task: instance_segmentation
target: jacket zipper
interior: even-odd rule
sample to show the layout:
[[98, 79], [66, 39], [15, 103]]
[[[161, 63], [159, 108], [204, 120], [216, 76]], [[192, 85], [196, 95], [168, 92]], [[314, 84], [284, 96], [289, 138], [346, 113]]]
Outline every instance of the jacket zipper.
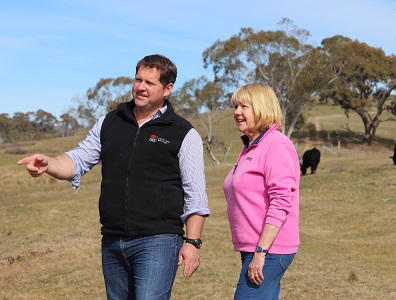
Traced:
[[241, 158], [242, 154], [244, 154], [244, 152], [249, 152], [252, 147], [256, 147], [257, 145], [258, 144], [254, 144], [247, 147], [247, 148], [242, 150], [238, 157], [237, 161], [234, 167], [233, 172], [232, 174], [234, 175], [238, 166], [239, 162]]
[[[132, 149], [129, 160], [128, 165], [126, 180], [125, 191], [125, 227], [126, 235], [129, 236], [130, 232], [128, 226], [128, 202], [129, 192], [128, 194], [129, 188], [129, 172], [131, 168], [131, 164], [134, 152], [134, 151], [137, 141], [138, 136], [141, 128], [136, 121], [132, 119], [132, 120], [137, 126], [138, 127], [134, 142], [132, 148]], [[156, 121], [156, 119], [154, 119], [147, 123], [153, 124], [164, 123], [162, 122]], [[146, 125], [145, 123], [142, 127], [143, 127], [147, 126]]]
[[129, 236], [130, 234], [128, 224], [128, 207], [129, 187], [129, 175], [131, 167], [131, 163], [133, 158], [134, 151], [136, 144], [137, 139], [140, 131], [140, 127], [138, 127], [138, 128], [133, 145], [128, 164], [127, 174], [126, 178], [125, 195], [125, 227], [126, 235]]

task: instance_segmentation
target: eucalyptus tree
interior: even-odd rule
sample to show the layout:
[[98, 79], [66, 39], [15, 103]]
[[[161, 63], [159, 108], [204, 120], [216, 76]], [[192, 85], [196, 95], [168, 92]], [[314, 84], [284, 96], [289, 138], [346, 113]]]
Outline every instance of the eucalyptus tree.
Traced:
[[203, 53], [204, 63], [205, 68], [212, 67], [215, 80], [222, 84], [226, 90], [232, 90], [241, 85], [256, 82], [265, 82], [273, 88], [278, 98], [283, 113], [285, 117], [284, 132], [290, 137], [305, 108], [313, 103], [315, 94], [320, 88], [321, 80], [318, 80], [323, 69], [311, 66], [318, 61], [320, 54], [313, 46], [307, 43], [310, 33], [304, 29], [298, 29], [291, 20], [284, 18], [279, 24], [282, 30], [272, 31], [255, 31], [251, 28], [242, 28], [239, 33], [224, 41], [217, 41]]
[[206, 76], [201, 76], [200, 78], [191, 80], [184, 83], [180, 89], [173, 91], [169, 98], [178, 113], [197, 120], [199, 124], [199, 128], [205, 151], [211, 161], [216, 164], [221, 164], [214, 152], [214, 149], [220, 150], [223, 154], [223, 161], [226, 161], [228, 153], [230, 149], [230, 145], [226, 147], [220, 137], [216, 136], [215, 131], [215, 124], [220, 120], [213, 120], [213, 116], [212, 112], [229, 106], [229, 98], [222, 86], [217, 82], [209, 81]]
[[65, 113], [60, 116], [61, 122], [61, 135], [62, 137], [66, 136], [70, 136], [70, 134], [74, 132], [79, 126], [77, 119], [72, 116], [72, 115], [68, 113]]
[[98, 81], [94, 87], [88, 89], [84, 98], [78, 100], [78, 105], [75, 111], [76, 117], [82, 121], [80, 123], [90, 127], [95, 123], [99, 116], [103, 115], [115, 108], [116, 108], [119, 103], [129, 101], [131, 98], [131, 89], [133, 82], [133, 78], [121, 76], [116, 78], [103, 78]]
[[4, 113], [0, 114], [0, 144], [7, 140], [8, 137], [11, 129], [13, 125], [12, 122], [12, 121], [7, 113]]
[[355, 41], [340, 35], [322, 40], [322, 53], [327, 57], [326, 64], [331, 69], [331, 75], [328, 82], [327, 89], [321, 90], [321, 99], [331, 98], [342, 107], [347, 115], [352, 111], [357, 113], [363, 122], [364, 128], [363, 143], [369, 145], [372, 141], [376, 134], [377, 129], [381, 122], [388, 121], [396, 121], [396, 118], [392, 116], [385, 119], [381, 117], [385, 109], [394, 114], [395, 114], [395, 102], [391, 102], [391, 93], [396, 90], [396, 55], [386, 55], [382, 49], [372, 47], [363, 42]]
[[390, 112], [394, 115], [396, 115], [396, 95], [390, 95], [389, 98], [389, 104], [386, 105], [385, 109]]
[[20, 140], [32, 140], [34, 136], [35, 132], [34, 126], [33, 125], [32, 118], [35, 114], [32, 112], [23, 113], [21, 112], [15, 112], [12, 118], [12, 127], [9, 132], [9, 141], [12, 142]]
[[0, 134], [6, 134], [9, 130], [10, 126], [12, 122], [10, 118], [8, 113], [0, 113]]
[[34, 120], [33, 125], [35, 129], [36, 132], [52, 135], [54, 133], [54, 129], [57, 122], [57, 118], [53, 115], [52, 114], [41, 109], [38, 109], [34, 115]]

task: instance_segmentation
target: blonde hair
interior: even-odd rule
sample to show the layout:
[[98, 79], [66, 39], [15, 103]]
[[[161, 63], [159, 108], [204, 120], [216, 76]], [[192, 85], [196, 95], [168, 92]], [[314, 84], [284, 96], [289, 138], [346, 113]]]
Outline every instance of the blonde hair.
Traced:
[[240, 87], [232, 94], [231, 101], [234, 107], [238, 102], [242, 102], [251, 105], [254, 112], [255, 117], [256, 129], [260, 132], [270, 128], [273, 124], [277, 124], [280, 131], [283, 127], [284, 118], [280, 107], [279, 102], [272, 88], [266, 84], [262, 83], [254, 83], [252, 84], [248, 84]]

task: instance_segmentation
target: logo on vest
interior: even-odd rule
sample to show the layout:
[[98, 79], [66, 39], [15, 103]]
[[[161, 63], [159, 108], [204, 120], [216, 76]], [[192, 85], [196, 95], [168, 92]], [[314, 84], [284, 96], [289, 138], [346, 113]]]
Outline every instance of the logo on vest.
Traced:
[[149, 138], [149, 141], [152, 142], [156, 143], [157, 142], [161, 142], [165, 144], [169, 144], [171, 142], [154, 134], [151, 134]]

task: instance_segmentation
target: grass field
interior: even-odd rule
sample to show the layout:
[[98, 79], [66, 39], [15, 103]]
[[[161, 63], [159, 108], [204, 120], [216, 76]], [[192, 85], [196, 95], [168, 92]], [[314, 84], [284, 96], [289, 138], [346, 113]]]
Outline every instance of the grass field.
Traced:
[[[361, 120], [352, 114], [348, 120], [339, 108], [332, 106], [316, 106], [309, 114], [318, 131], [315, 139], [293, 137], [300, 156], [306, 149], [316, 146], [322, 151], [322, 158], [316, 175], [303, 176], [301, 180], [301, 214], [300, 221], [301, 245], [295, 260], [282, 281], [281, 299], [396, 299], [396, 264], [393, 256], [396, 243], [396, 167], [390, 158], [396, 138], [395, 123], [384, 123], [380, 125], [377, 138], [371, 147], [365, 149], [358, 143], [362, 129]], [[1, 145], [0, 154], [0, 300], [27, 299], [106, 299], [101, 271], [100, 250], [100, 225], [98, 221], [97, 201], [100, 187], [100, 168], [96, 167], [84, 177], [79, 191], [73, 191], [67, 182], [57, 181], [46, 175], [37, 179], [30, 178], [24, 168], [15, 164], [23, 156], [6, 154], [7, 145]], [[233, 251], [226, 212], [226, 205], [222, 190], [222, 182], [235, 161], [240, 149], [239, 133], [235, 128], [230, 110], [219, 112], [216, 133], [232, 146], [227, 162], [217, 166], [206, 163], [207, 185], [211, 215], [206, 221], [203, 236], [202, 261], [199, 269], [190, 280], [183, 279], [179, 269], [172, 295], [172, 300], [187, 299], [232, 299], [240, 266], [239, 254]], [[57, 154], [74, 147], [82, 136], [23, 143], [17, 145], [30, 153], [41, 152], [48, 154]], [[332, 148], [333, 152], [327, 151], [322, 147], [323, 143]]]

